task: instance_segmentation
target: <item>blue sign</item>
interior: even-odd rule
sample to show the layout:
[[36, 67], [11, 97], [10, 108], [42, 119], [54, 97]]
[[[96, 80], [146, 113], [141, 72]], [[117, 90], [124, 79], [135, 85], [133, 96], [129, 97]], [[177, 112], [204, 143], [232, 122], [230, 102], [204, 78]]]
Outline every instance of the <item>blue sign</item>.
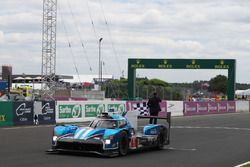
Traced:
[[33, 125], [33, 119], [34, 111], [34, 107], [33, 102], [22, 101], [18, 102], [20, 101], [16, 102], [13, 102], [13, 119], [14, 125]]

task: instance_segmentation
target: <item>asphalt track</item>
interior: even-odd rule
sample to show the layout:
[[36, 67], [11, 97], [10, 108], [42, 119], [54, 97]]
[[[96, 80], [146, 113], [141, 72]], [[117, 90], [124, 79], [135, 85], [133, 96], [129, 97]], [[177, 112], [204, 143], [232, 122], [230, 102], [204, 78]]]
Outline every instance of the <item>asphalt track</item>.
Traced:
[[0, 128], [0, 167], [62, 167], [66, 166], [75, 167], [81, 166], [86, 167], [160, 167], [228, 167], [237, 165], [246, 162], [250, 160], [250, 113], [238, 113], [234, 114], [230, 114], [203, 116], [187, 117], [172, 117], [171, 144], [164, 149], [159, 151], [155, 150], [148, 150], [131, 153], [123, 157], [109, 158], [105, 158], [93, 155], [85, 155], [79, 154], [75, 155], [63, 154], [46, 154], [44, 151], [50, 147], [52, 130], [53, 126], [20, 127], [8, 128]]

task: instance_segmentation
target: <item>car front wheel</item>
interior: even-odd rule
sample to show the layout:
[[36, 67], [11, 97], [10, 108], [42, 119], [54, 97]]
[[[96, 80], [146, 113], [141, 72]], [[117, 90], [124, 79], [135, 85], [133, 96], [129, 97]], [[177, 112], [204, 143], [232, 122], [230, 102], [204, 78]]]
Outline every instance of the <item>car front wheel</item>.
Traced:
[[129, 146], [129, 142], [127, 132], [123, 131], [123, 133], [122, 131], [120, 135], [119, 146], [119, 155], [120, 155], [122, 156], [127, 155]]

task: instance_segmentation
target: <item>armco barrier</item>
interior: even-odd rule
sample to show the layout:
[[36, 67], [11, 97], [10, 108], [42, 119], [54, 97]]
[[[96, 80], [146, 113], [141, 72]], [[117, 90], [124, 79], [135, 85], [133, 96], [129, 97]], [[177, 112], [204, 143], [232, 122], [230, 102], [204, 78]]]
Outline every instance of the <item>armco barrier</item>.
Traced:
[[217, 114], [222, 113], [232, 113], [236, 112], [236, 106], [235, 101], [225, 101], [221, 102], [185, 102], [183, 103], [184, 107], [184, 116], [197, 115]]
[[249, 101], [236, 101], [236, 112], [249, 112]]
[[12, 109], [13, 111], [13, 106], [12, 102], [2, 101], [4, 102], [0, 102], [0, 126], [12, 126], [13, 124], [13, 114]]
[[20, 101], [16, 102], [13, 102], [13, 119], [14, 125], [33, 125], [34, 105], [33, 107], [34, 103], [32, 102], [22, 101], [18, 102]]
[[57, 123], [68, 122], [80, 122], [92, 120], [100, 113], [105, 111], [114, 112], [112, 111], [117, 111], [120, 113], [124, 111], [125, 111], [125, 106], [126, 102], [124, 101], [57, 101], [56, 110], [56, 121]]

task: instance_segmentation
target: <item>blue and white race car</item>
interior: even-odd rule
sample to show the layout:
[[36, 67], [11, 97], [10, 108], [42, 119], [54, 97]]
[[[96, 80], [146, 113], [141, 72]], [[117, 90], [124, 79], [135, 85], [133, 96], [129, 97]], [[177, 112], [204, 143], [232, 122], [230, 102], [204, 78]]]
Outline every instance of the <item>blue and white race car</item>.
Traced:
[[[48, 152], [74, 152], [93, 153], [106, 156], [110, 156], [125, 155], [131, 150], [135, 150], [148, 147], [153, 147], [161, 149], [166, 145], [170, 143], [170, 114], [167, 114], [167, 118], [158, 117], [154, 117], [160, 119], [167, 119], [167, 125], [155, 124], [148, 124], [140, 129], [142, 130], [136, 130], [131, 124], [127, 118], [123, 116], [119, 116], [115, 115], [111, 116], [104, 114], [98, 117], [90, 123], [88, 127], [83, 127], [76, 125], [64, 125], [56, 126], [54, 129], [52, 141], [52, 147]], [[138, 116], [138, 118], [150, 118], [150, 116]]]

